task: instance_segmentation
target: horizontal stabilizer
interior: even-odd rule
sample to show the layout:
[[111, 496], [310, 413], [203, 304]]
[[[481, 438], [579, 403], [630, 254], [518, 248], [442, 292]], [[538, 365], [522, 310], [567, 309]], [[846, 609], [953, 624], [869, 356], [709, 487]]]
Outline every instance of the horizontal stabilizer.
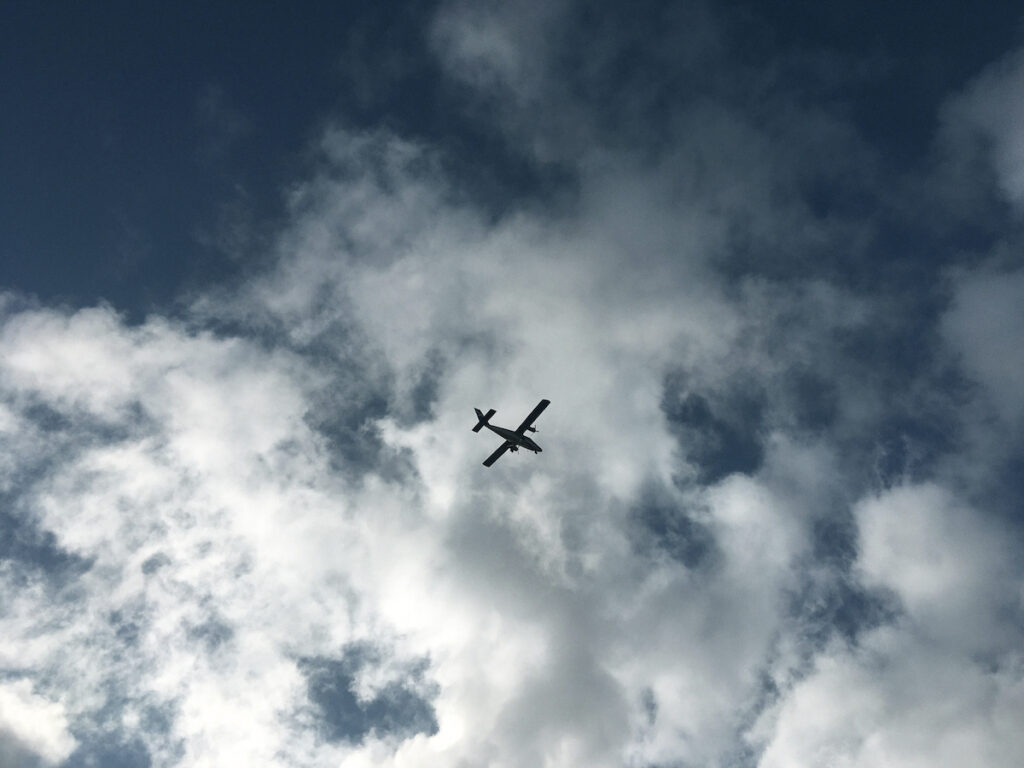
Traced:
[[496, 412], [494, 409], [489, 410], [485, 415], [478, 409], [474, 409], [478, 418], [478, 422], [472, 430], [474, 432], [479, 432], [483, 426], [487, 425], [488, 421]]

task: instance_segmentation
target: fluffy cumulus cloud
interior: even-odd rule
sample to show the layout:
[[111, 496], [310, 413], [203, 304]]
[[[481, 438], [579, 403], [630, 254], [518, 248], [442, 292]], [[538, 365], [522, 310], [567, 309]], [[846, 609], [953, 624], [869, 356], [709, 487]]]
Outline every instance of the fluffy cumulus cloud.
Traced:
[[[635, 73], [620, 66], [637, 30], [563, 6], [445, 4], [427, 34], [469, 112], [529, 165], [559, 164], [569, 181], [498, 212], [477, 203], [439, 149], [420, 139], [332, 125], [318, 139], [312, 172], [289, 191], [289, 215], [258, 272], [186, 296], [179, 315], [128, 323], [113, 307], [52, 308], [9, 292], [0, 303], [0, 485], [6, 533], [0, 543], [0, 756], [14, 766], [581, 766], [1016, 765], [1024, 706], [1024, 599], [1018, 499], [1022, 293], [1012, 214], [981, 253], [918, 262], [888, 251], [882, 225], [908, 208], [898, 184], [873, 165], [876, 156], [852, 124], [754, 72], [725, 66], [728, 47], [703, 8], [667, 16]], [[986, 75], [950, 102], [941, 152], [969, 152], [977, 125], [993, 131], [997, 177], [1013, 198], [1012, 120], [996, 121], [989, 102], [1017, 80], [1013, 67]], [[480, 465], [498, 438], [470, 432], [474, 407], [498, 409], [494, 422], [514, 426], [542, 396], [553, 402], [539, 422], [542, 455], [507, 454], [489, 471]], [[582, 26], [596, 41], [587, 67], [556, 53]], [[717, 67], [722, 71], [694, 98], [663, 104], [666, 93]], [[670, 38], [699, 28], [711, 42], [672, 58]], [[670, 59], [661, 91], [634, 87]], [[948, 182], [949, 164], [935, 162], [935, 185]]]
[[860, 547], [856, 569], [866, 583], [892, 591], [902, 609], [898, 621], [870, 630], [855, 647], [833, 646], [816, 657], [813, 671], [794, 686], [790, 694], [765, 713], [762, 728], [770, 740], [761, 763], [767, 766], [826, 764], [849, 766], [888, 765], [1011, 765], [1023, 745], [1014, 725], [1024, 714], [1024, 678], [1021, 674], [1020, 633], [1022, 573], [1007, 531], [934, 483], [899, 487], [861, 501], [855, 508]]
[[3, 724], [3, 739], [0, 743], [0, 755], [6, 764], [53, 764], [66, 758], [72, 751], [76, 742], [68, 732], [68, 723], [61, 704], [33, 694], [30, 681], [23, 679], [6, 684], [0, 691], [0, 720]]

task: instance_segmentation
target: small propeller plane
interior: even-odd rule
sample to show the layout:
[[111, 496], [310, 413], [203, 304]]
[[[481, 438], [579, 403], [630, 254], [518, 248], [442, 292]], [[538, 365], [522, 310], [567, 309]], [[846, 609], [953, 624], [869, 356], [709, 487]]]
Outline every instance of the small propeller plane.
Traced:
[[530, 437], [526, 436], [527, 431], [536, 433], [537, 429], [532, 426], [534, 422], [549, 404], [549, 400], [543, 398], [517, 429], [513, 430], [490, 424], [489, 420], [496, 412], [493, 408], [484, 414], [478, 409], [474, 409], [478, 418], [478, 422], [472, 431], [479, 432], [481, 428], [486, 427], [503, 438], [505, 442], [483, 462], [484, 466], [489, 467], [508, 450], [515, 452], [521, 447], [536, 453], [543, 451]]

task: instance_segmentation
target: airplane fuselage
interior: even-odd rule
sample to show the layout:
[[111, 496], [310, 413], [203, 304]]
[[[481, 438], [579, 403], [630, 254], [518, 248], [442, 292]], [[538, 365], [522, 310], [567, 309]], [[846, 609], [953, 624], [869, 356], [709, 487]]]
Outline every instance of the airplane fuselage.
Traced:
[[513, 449], [516, 447], [521, 447], [539, 454], [543, 450], [530, 438], [525, 435], [518, 434], [513, 430], [489, 424], [484, 424], [488, 429], [497, 434], [513, 445]]

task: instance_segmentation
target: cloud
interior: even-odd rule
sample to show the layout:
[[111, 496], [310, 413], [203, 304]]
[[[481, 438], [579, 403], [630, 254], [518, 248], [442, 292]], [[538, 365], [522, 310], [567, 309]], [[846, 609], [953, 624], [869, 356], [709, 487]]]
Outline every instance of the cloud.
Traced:
[[[523, 2], [515, 4], [448, 2], [434, 18], [432, 36], [442, 62], [454, 78], [464, 81], [476, 90], [499, 93], [520, 102], [528, 100], [532, 92], [543, 86], [545, 63], [544, 59], [548, 53], [545, 39], [552, 29], [552, 22], [563, 10], [564, 3]], [[529, 55], [527, 51], [530, 43], [538, 45], [540, 55]]]
[[[764, 478], [724, 477], [717, 487], [676, 486], [672, 475], [687, 471], [663, 412], [665, 375], [690, 360], [708, 387], [734, 369], [727, 350], [746, 321], [728, 299], [701, 283], [681, 308], [679, 276], [703, 274], [701, 262], [659, 263], [651, 249], [653, 274], [631, 274], [625, 244], [630, 223], [598, 201], [567, 237], [562, 223], [517, 216], [490, 230], [434, 182], [429, 153], [402, 141], [332, 132], [324, 174], [297, 195], [297, 214], [278, 268], [234, 294], [198, 301], [196, 318], [207, 320], [215, 309], [236, 331], [222, 336], [158, 318], [130, 328], [108, 309], [15, 312], [4, 326], [4, 382], [13, 408], [33, 399], [64, 415], [70, 430], [91, 422], [106, 425], [26, 489], [34, 516], [64, 550], [93, 564], [74, 586], [80, 596], [44, 612], [9, 615], [12, 655], [60, 614], [66, 629], [28, 656], [29, 671], [63, 691], [86, 739], [113, 731], [123, 744], [140, 738], [151, 754], [188, 765], [240, 754], [257, 763], [285, 753], [322, 761], [369, 754], [383, 760], [615, 765], [623, 759], [715, 759], [734, 741], [738, 715], [761, 696], [760, 670], [771, 655], [793, 566], [809, 545], [800, 493], [805, 455], [765, 436]], [[494, 405], [514, 420], [540, 393], [555, 402], [543, 423], [547, 464], [506, 461], [501, 474], [484, 475], [478, 463], [492, 446], [468, 439], [466, 416], [472, 404]], [[331, 387], [344, 424], [371, 420], [381, 456], [406, 454], [409, 469], [391, 476], [384, 460], [363, 462], [351, 474], [312, 410]], [[324, 671], [359, 641], [384, 649], [378, 660], [328, 683], [303, 671], [303, 658]], [[387, 679], [363, 692], [364, 676], [404, 659], [426, 659], [420, 694]], [[663, 531], [687, 528], [706, 532], [707, 563], [672, 556]], [[638, 547], [634, 507], [652, 487], [660, 497], [654, 549]], [[698, 228], [672, 221], [661, 186], [638, 171], [636, 186], [652, 199], [647, 221]], [[431, 410], [414, 405], [424, 374], [434, 379]], [[375, 725], [395, 715], [381, 701], [421, 724]], [[352, 739], [329, 735], [344, 710]], [[388, 417], [363, 406], [377, 387]], [[70, 653], [88, 657], [88, 676], [67, 665]], [[145, 727], [159, 710], [169, 713], [162, 728]], [[678, 638], [690, 636], [690, 652], [678, 654]]]
[[[508, 95], [508, 105], [476, 119], [523, 155], [568, 168], [571, 189], [549, 206], [509, 203], [499, 215], [468, 195], [437, 146], [384, 131], [328, 126], [312, 154], [313, 172], [289, 191], [289, 213], [263, 269], [186, 297], [178, 318], [155, 315], [133, 325], [108, 306], [71, 310], [6, 298], [0, 328], [0, 466], [18, 544], [3, 548], [0, 660], [18, 707], [50, 719], [48, 747], [7, 717], [4, 746], [56, 762], [108, 755], [161, 765], [629, 765], [956, 764], [972, 754], [1007, 765], [1020, 747], [1009, 724], [1019, 721], [1020, 581], [1013, 524], [994, 515], [993, 488], [977, 480], [988, 451], [971, 439], [977, 404], [959, 387], [965, 376], [978, 380], [1006, 423], [1019, 409], [1010, 371], [1015, 273], [962, 272], [949, 307], [936, 299], [947, 277], [931, 265], [911, 265], [924, 281], [870, 281], [888, 178], [850, 124], [737, 65], [697, 96], [661, 103], [730, 52], [724, 36], [682, 60], [647, 93], [633, 90], [668, 51], [663, 29], [634, 72], [612, 66], [645, 29], [604, 24], [591, 70], [558, 57], [570, 4], [531, 17], [524, 6], [446, 4], [431, 30], [442, 61], [473, 104]], [[543, 396], [553, 401], [539, 423], [542, 456], [507, 455], [490, 471], [479, 464], [497, 445], [491, 435], [471, 433], [473, 407], [497, 408], [496, 423], [513, 425]], [[563, 102], [558, 119], [526, 119]], [[698, 27], [719, 27], [695, 5]]]
[[1003, 192], [1010, 202], [1019, 206], [1024, 200], [1024, 134], [1019, 127], [1024, 123], [1021, 96], [1024, 91], [1024, 54], [1018, 51], [1004, 57], [990, 66], [987, 70], [974, 80], [960, 97], [951, 103], [949, 108], [957, 118], [985, 139], [990, 153], [990, 160], [995, 170]]
[[1024, 272], [988, 269], [964, 274], [956, 281], [954, 301], [943, 321], [943, 329], [952, 346], [963, 358], [966, 370], [982, 385], [1000, 415], [1010, 423], [1018, 422], [1024, 411], [1020, 372], [1024, 367], [1024, 355], [1018, 342], [1024, 332]]
[[1020, 612], [1020, 581], [1006, 534], [998, 524], [957, 501], [949, 492], [933, 485], [894, 489], [878, 499], [866, 500], [855, 510], [860, 532], [859, 566], [866, 582], [894, 590], [910, 621], [937, 642], [973, 654], [1005, 653], [1016, 645], [1011, 623], [1004, 619]]
[[25, 679], [4, 683], [0, 688], [0, 757], [4, 757], [6, 765], [54, 765], [68, 757], [75, 747], [76, 741], [69, 731], [69, 725], [64, 708], [60, 703], [35, 694], [30, 681]]
[[[385, 620], [429, 658], [440, 691], [435, 703], [439, 732], [427, 743], [446, 744], [451, 760], [615, 764], [629, 753], [637, 760], [716, 760], [733, 748], [736, 730], [764, 694], [762, 674], [785, 622], [786, 593], [799, 587], [792, 569], [811, 550], [809, 528], [821, 492], [814, 461], [805, 450], [771, 434], [771, 425], [752, 425], [762, 449], [763, 477], [743, 480], [720, 472], [710, 490], [678, 489], [673, 475], [693, 476], [666, 421], [665, 377], [682, 366], [697, 372], [695, 383], [710, 390], [762, 359], [760, 350], [736, 355], [732, 344], [770, 335], [753, 329], [787, 307], [829, 315], [840, 328], [863, 321], [830, 291], [811, 286], [806, 292], [752, 287], [741, 308], [719, 291], [701, 260], [702, 237], [694, 237], [693, 260], [658, 249], [677, 242], [676, 230], [698, 224], [676, 220], [658, 172], [634, 168], [636, 194], [647, 196], [644, 224], [655, 228], [652, 244], [631, 236], [635, 221], [610, 207], [611, 181], [598, 176], [577, 221], [514, 217], [486, 230], [473, 210], [447, 201], [444, 186], [432, 183], [430, 157], [414, 146], [382, 136], [330, 134], [323, 176], [297, 194], [299, 212], [289, 242], [310, 243], [227, 308], [252, 325], [295, 327], [290, 317], [311, 318], [292, 344], [350, 355], [353, 338], [368, 344], [392, 372], [388, 411], [402, 414], [424, 371], [436, 377], [431, 420], [380, 419], [382, 442], [407, 452], [421, 484], [424, 521], [397, 561], [362, 575], [359, 593], [374, 593]], [[508, 461], [499, 475], [481, 476], [478, 463], [488, 451], [465, 439], [467, 404], [511, 406], [513, 414], [534, 405], [523, 389], [535, 380], [553, 401], [542, 426], [546, 464], [527, 468]], [[673, 556], [669, 531], [700, 530], [710, 554], [706, 562]], [[656, 487], [658, 515], [629, 511]], [[655, 537], [655, 547], [640, 545], [638, 524]], [[418, 756], [421, 742], [413, 740], [397, 754]], [[639, 253], [649, 258], [640, 273], [630, 267]], [[523, 489], [501, 478], [531, 478]], [[379, 211], [397, 211], [381, 229]], [[679, 653], [679, 637], [689, 637], [687, 653]], [[337, 333], [347, 321], [360, 332]], [[373, 171], [353, 179], [352, 167]]]
[[[320, 710], [328, 740], [360, 743], [371, 733], [382, 738], [407, 739], [418, 733], [436, 734], [438, 725], [429, 699], [436, 695], [436, 687], [423, 685], [422, 676], [427, 663], [415, 665], [403, 671], [405, 680], [391, 680], [382, 685], [377, 679], [369, 696], [361, 697], [357, 692], [357, 675], [366, 667], [379, 666], [380, 658], [373, 650], [359, 646], [349, 646], [340, 660], [308, 658], [300, 661], [300, 667], [307, 678], [311, 700]], [[417, 688], [424, 689], [422, 697]]]
[[898, 621], [870, 631], [857, 646], [834, 645], [818, 656], [813, 670], [772, 710], [767, 711], [760, 726], [770, 736], [759, 766], [825, 763], [847, 766], [885, 765], [961, 765], [966, 760], [992, 766], [1013, 766], [1022, 743], [1012, 725], [1022, 716], [1024, 684], [1020, 674], [1018, 645], [1024, 583], [1005, 530], [937, 485], [903, 486], [861, 503], [856, 508], [861, 544], [857, 567], [868, 583], [894, 591], [904, 612]]

